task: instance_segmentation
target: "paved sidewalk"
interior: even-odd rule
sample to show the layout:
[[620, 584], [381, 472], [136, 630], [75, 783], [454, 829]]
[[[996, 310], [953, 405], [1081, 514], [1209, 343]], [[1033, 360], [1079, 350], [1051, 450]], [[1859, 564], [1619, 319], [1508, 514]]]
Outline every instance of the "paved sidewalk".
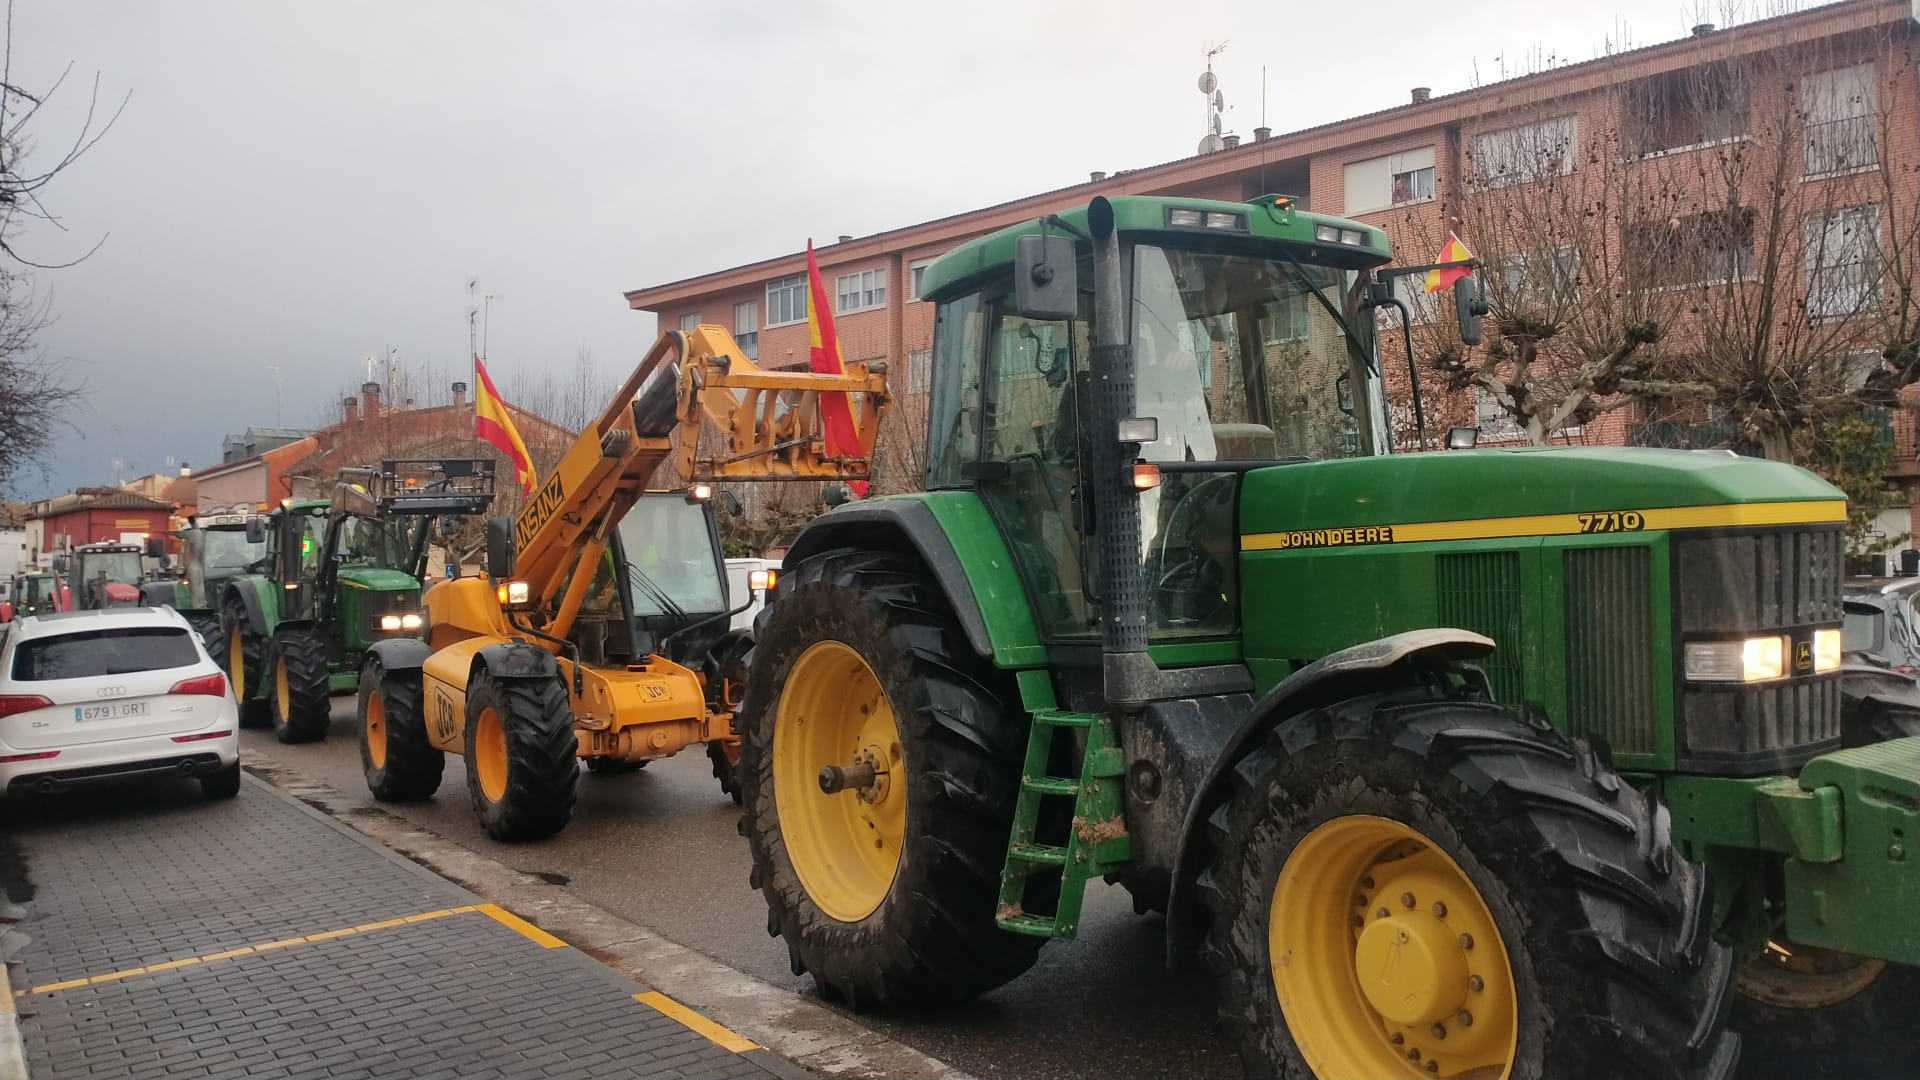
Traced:
[[0, 867], [28, 914], [15, 928], [31, 937], [9, 977], [33, 1080], [65, 1078], [432, 1078], [647, 1078], [695, 1080], [808, 1076], [804, 1071], [592, 960], [563, 942], [249, 777], [236, 801], [204, 804], [192, 786], [166, 784], [0, 808]]

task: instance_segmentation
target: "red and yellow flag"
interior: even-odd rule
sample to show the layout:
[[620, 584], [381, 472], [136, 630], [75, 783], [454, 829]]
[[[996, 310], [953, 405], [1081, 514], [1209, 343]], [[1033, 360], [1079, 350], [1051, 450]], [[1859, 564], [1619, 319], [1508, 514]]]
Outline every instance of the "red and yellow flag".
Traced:
[[475, 398], [475, 432], [478, 437], [496, 448], [511, 461], [524, 493], [531, 493], [537, 482], [537, 475], [525, 445], [516, 429], [505, 405], [482, 363], [476, 357], [477, 390]]
[[[1425, 291], [1431, 293], [1447, 288], [1460, 279], [1471, 274], [1472, 268], [1465, 266], [1456, 266], [1443, 269], [1436, 269], [1428, 272], [1425, 279]], [[1439, 263], [1463, 262], [1473, 259], [1473, 255], [1459, 239], [1450, 231], [1443, 251], [1435, 261]]]
[[[844, 374], [845, 369], [834, 326], [832, 310], [810, 238], [806, 250], [809, 293], [808, 315], [810, 350], [810, 370], [815, 373], [837, 375]], [[861, 453], [857, 427], [846, 392], [831, 391], [818, 394], [818, 399], [827, 456], [854, 457]], [[850, 485], [857, 495], [865, 497], [868, 487], [867, 482], [857, 481]]]

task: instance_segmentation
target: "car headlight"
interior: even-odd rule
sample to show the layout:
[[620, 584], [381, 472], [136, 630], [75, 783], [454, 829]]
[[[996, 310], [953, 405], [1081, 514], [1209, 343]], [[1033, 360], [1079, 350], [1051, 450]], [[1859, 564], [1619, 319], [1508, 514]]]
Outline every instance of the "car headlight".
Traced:
[[1814, 671], [1817, 673], [1837, 670], [1841, 666], [1843, 652], [1841, 628], [1826, 628], [1815, 631], [1813, 638], [1813, 651]]
[[1787, 639], [1779, 634], [1740, 640], [1687, 642], [1684, 651], [1685, 676], [1688, 680], [1711, 682], [1756, 682], [1782, 678], [1786, 675]]

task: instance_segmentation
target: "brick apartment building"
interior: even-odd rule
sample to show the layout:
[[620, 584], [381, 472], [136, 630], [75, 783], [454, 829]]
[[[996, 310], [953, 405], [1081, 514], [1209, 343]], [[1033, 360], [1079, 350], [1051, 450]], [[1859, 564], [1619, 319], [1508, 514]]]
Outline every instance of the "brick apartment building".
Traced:
[[[1083, 205], [1095, 195], [1152, 194], [1240, 201], [1271, 192], [1293, 195], [1312, 211], [1356, 218], [1385, 229], [1404, 263], [1430, 262], [1451, 227], [1488, 263], [1483, 275], [1499, 316], [1502, 290], [1561, 272], [1585, 288], [1617, 278], [1637, 278], [1641, 294], [1667, 306], [1668, 349], [1707, 334], [1688, 291], [1703, 283], [1744, 288], [1770, 265], [1788, 265], [1787, 303], [1806, 306], [1812, 324], [1840, 328], [1882, 292], [1915, 294], [1913, 277], [1861, 285], [1861, 271], [1882, 247], [1910, 249], [1920, 211], [1920, 0], [1851, 0], [1722, 30], [1703, 25], [1686, 38], [1443, 96], [1415, 88], [1406, 105], [1286, 134], [1261, 130], [1216, 152], [1111, 175], [1095, 172], [1086, 183], [817, 248], [847, 360], [887, 359], [902, 416], [924, 416], [934, 312], [918, 295], [922, 268], [957, 243], [1034, 217]], [[808, 360], [804, 253], [795, 253], [626, 293], [630, 307], [655, 313], [663, 326], [725, 325], [763, 367], [804, 366]], [[1555, 441], [1705, 445], [1737, 428], [1701, 409], [1673, 416], [1638, 407], [1583, 410], [1555, 433]], [[1511, 234], [1556, 216], [1527, 198], [1577, 182], [1591, 186], [1585, 198], [1614, 206], [1585, 251], [1565, 238], [1534, 244]], [[1525, 438], [1487, 388], [1435, 386], [1422, 375], [1430, 423], [1477, 425], [1486, 444]], [[1889, 479], [1912, 494], [1916, 473], [1913, 406], [1909, 403], [1887, 417], [1898, 462]], [[1873, 362], [1881, 348], [1864, 325], [1858, 332], [1825, 332], [1832, 349]], [[1391, 398], [1404, 394], [1399, 338], [1390, 332], [1380, 342]], [[1791, 193], [1766, 205], [1766, 160], [1777, 160], [1790, 177]], [[1920, 500], [1910, 500], [1884, 530], [1920, 535]], [[1418, 324], [1435, 317], [1432, 299], [1408, 293]], [[1782, 241], [1759, 235], [1770, 220], [1778, 223]]]

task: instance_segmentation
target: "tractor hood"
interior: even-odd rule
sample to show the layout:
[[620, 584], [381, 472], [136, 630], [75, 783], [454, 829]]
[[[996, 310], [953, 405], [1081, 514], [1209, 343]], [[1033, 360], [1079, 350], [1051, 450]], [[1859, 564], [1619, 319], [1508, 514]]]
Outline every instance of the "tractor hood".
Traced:
[[[1666, 515], [1676, 527], [1770, 523], [1768, 508], [1797, 503], [1839, 503], [1822, 509], [1821, 516], [1844, 521], [1844, 493], [1809, 472], [1789, 464], [1715, 453], [1633, 448], [1555, 448], [1417, 453], [1280, 466], [1249, 472], [1240, 500], [1242, 534], [1267, 534], [1423, 523], [1709, 507], [1731, 508], [1714, 515]], [[1805, 519], [1786, 506], [1788, 516]]]
[[402, 571], [372, 567], [343, 567], [338, 574], [339, 583], [344, 587], [369, 589], [375, 591], [391, 591], [418, 590], [420, 586], [416, 579]]

